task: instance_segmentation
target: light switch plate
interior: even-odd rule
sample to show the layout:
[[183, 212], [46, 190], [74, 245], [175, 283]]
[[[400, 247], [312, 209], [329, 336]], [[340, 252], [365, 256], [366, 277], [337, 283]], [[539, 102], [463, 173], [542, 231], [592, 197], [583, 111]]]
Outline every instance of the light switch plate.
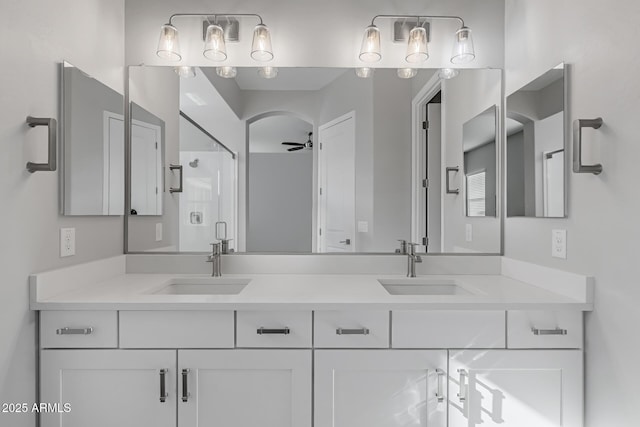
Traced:
[[368, 231], [368, 222], [366, 221], [358, 221], [357, 225], [358, 229], [358, 232], [365, 233], [369, 232]]
[[472, 242], [473, 238], [472, 228], [472, 224], [466, 224], [465, 231], [465, 238], [466, 242]]
[[566, 230], [562, 229], [553, 229], [552, 232], [552, 256], [557, 258], [566, 259], [567, 257], [567, 250], [566, 246], [567, 234]]
[[155, 241], [162, 241], [163, 237], [163, 224], [161, 223], [156, 223], [155, 232]]
[[75, 255], [75, 228], [60, 228], [60, 257], [66, 257]]

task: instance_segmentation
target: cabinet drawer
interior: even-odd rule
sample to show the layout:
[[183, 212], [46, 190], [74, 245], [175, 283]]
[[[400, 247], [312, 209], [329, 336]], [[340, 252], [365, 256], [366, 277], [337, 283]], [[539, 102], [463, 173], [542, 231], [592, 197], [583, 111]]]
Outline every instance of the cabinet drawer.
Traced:
[[389, 348], [389, 311], [316, 311], [314, 315], [314, 347], [319, 348]]
[[118, 348], [118, 315], [116, 311], [42, 311], [40, 315], [40, 342], [42, 348]]
[[392, 347], [397, 348], [505, 348], [505, 311], [452, 311], [392, 311]]
[[583, 317], [582, 312], [550, 311], [507, 311], [507, 342], [508, 348], [583, 348]]
[[254, 311], [237, 311], [237, 347], [244, 347], [308, 348], [312, 347], [312, 312], [276, 312]]
[[233, 311], [120, 311], [120, 348], [232, 348], [234, 344], [234, 328]]

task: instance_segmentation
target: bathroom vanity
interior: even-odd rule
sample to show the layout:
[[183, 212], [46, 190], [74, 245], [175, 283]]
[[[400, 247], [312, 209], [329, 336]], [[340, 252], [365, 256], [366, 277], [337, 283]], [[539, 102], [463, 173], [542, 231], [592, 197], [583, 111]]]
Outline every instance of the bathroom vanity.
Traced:
[[[445, 257], [431, 258], [414, 279], [378, 271], [402, 271], [403, 256], [362, 257], [374, 262], [366, 274], [339, 270], [339, 266], [322, 274], [284, 274], [252, 271], [215, 278], [202, 274], [184, 274], [170, 262], [163, 263], [156, 257], [129, 255], [31, 276], [32, 308], [40, 312], [40, 402], [71, 403], [70, 413], [41, 414], [42, 426], [263, 426], [267, 427], [412, 426], [583, 426], [583, 313], [592, 309], [592, 279], [498, 257], [458, 257], [453, 263]], [[442, 273], [457, 264], [460, 274], [425, 274], [425, 270]], [[242, 256], [235, 256], [229, 270], [241, 269]], [[202, 256], [181, 256], [182, 260], [202, 261]], [[352, 260], [353, 267], [367, 261]]]

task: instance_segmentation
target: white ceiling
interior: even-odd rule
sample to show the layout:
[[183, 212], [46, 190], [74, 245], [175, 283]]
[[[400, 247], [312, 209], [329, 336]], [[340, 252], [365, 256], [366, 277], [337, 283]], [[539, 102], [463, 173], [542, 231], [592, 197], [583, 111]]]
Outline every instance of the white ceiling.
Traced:
[[564, 75], [564, 68], [557, 67], [550, 70], [522, 88], [521, 87], [520, 91], [538, 91], [550, 85], [556, 81], [562, 79]]
[[467, 122], [463, 126], [463, 150], [466, 152], [492, 141], [495, 141], [496, 135], [496, 111], [495, 107], [492, 107]]
[[251, 124], [249, 130], [249, 151], [252, 153], [276, 153], [299, 154], [310, 154], [312, 150], [303, 149], [291, 152], [287, 152], [287, 148], [292, 148], [292, 146], [285, 146], [281, 144], [283, 141], [305, 143], [308, 139], [308, 133], [313, 130], [312, 125], [300, 119], [290, 116], [272, 116], [257, 121]]
[[235, 80], [241, 90], [258, 90], [262, 91], [277, 90], [290, 90], [309, 91], [320, 90], [344, 73], [348, 69], [342, 68], [280, 68], [276, 77], [271, 79], [266, 79], [259, 76], [258, 72], [259, 68], [247, 67], [239, 67]]

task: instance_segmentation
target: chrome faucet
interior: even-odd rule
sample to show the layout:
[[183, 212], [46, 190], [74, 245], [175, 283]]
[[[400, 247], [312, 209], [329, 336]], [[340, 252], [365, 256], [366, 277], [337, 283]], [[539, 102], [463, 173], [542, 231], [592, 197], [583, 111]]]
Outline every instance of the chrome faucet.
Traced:
[[423, 262], [421, 256], [416, 254], [415, 250], [417, 245], [416, 243], [407, 243], [408, 250], [407, 255], [408, 256], [407, 271], [407, 277], [416, 277], [415, 268], [415, 264]]
[[212, 262], [212, 277], [218, 277], [222, 276], [221, 269], [221, 261], [222, 243], [211, 243], [212, 248], [212, 252], [207, 258], [207, 262]]

